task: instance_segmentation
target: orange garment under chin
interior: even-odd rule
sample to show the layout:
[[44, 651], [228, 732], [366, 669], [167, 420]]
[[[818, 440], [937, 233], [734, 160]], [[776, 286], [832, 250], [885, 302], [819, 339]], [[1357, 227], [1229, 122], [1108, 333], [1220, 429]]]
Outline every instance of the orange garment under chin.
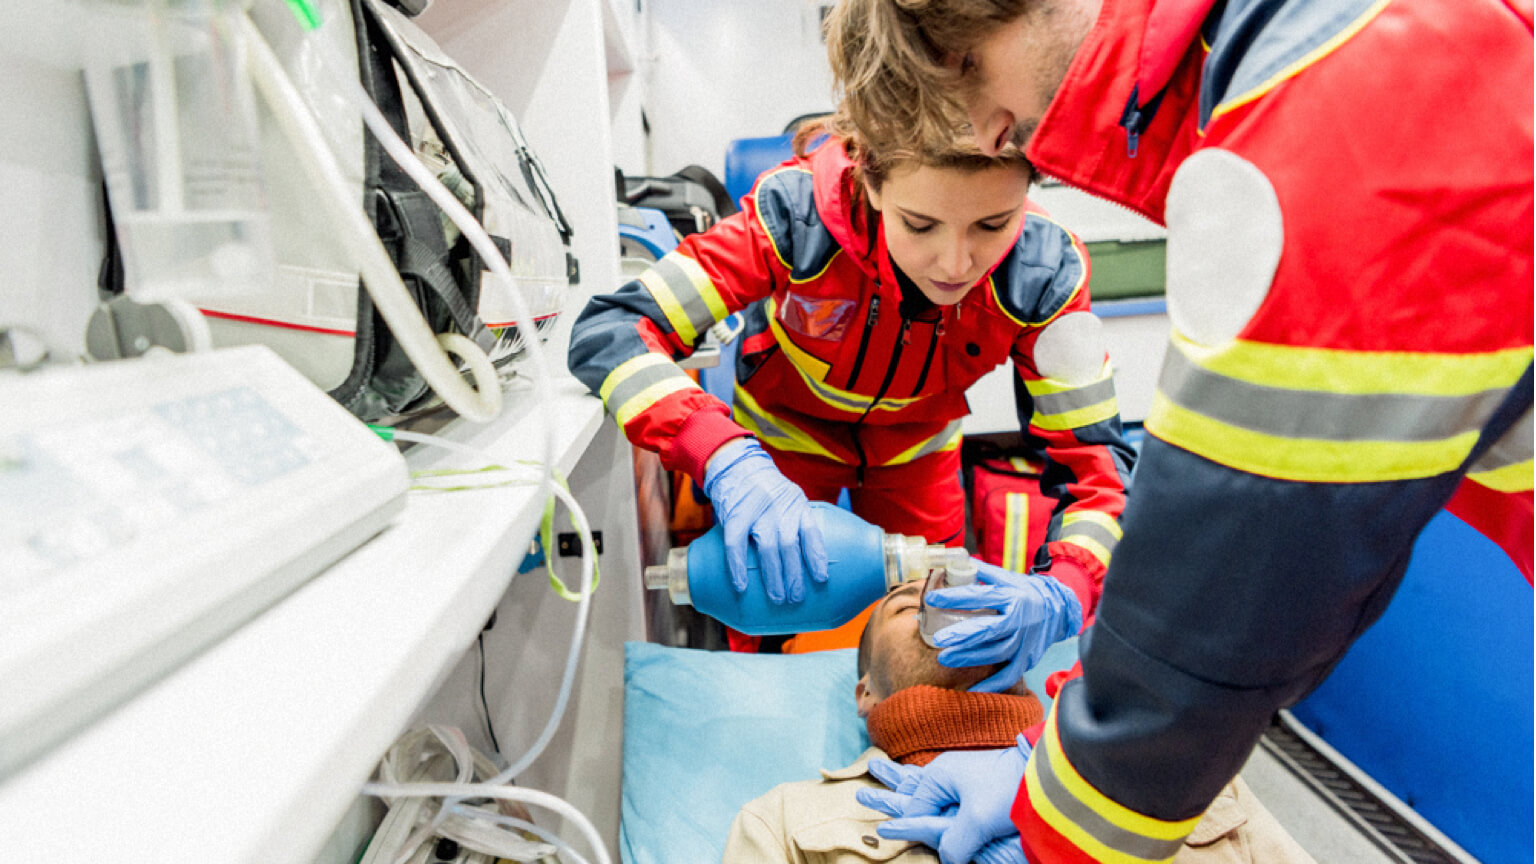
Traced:
[[827, 650], [857, 647], [866, 624], [870, 617], [874, 608], [881, 600], [876, 600], [848, 622], [838, 627], [829, 630], [800, 633], [785, 641], [781, 650], [784, 654], [799, 654]]
[[867, 722], [871, 743], [885, 751], [892, 760], [905, 764], [926, 765], [943, 751], [999, 749], [1015, 746], [1017, 735], [1042, 722], [1044, 710], [1037, 696], [1030, 691], [1022, 695], [954, 690], [924, 685], [902, 689], [879, 702], [868, 715]]

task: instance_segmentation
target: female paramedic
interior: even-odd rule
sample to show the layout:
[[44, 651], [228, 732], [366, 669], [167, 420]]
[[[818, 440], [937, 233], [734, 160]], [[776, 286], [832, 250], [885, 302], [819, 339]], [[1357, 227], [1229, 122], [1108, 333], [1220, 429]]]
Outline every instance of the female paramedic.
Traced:
[[[984, 569], [1003, 615], [991, 632], [999, 658], [1023, 642], [1054, 642], [1064, 608], [1091, 609], [1118, 536], [1132, 452], [1122, 438], [1111, 372], [1096, 319], [1089, 311], [1088, 264], [1081, 242], [1026, 201], [1032, 168], [1015, 147], [986, 157], [967, 136], [917, 151], [874, 153], [835, 115], [797, 134], [794, 157], [761, 175], [737, 214], [682, 244], [616, 293], [594, 297], [573, 327], [568, 359], [572, 372], [599, 396], [634, 444], [658, 452], [664, 465], [700, 479], [723, 527], [733, 585], [746, 588], [746, 543], [756, 544], [769, 599], [796, 602], [804, 595], [803, 574], [825, 581], [825, 554], [808, 499], [832, 502], [847, 487], [854, 513], [886, 530], [959, 546], [965, 529], [959, 451], [966, 389], [990, 369], [1012, 359], [1020, 422], [1050, 462], [1042, 486], [1059, 501], [1037, 568], [1055, 580]], [[737, 361], [734, 412], [694, 383], [673, 361], [689, 355], [710, 325], [741, 309], [746, 320]]]

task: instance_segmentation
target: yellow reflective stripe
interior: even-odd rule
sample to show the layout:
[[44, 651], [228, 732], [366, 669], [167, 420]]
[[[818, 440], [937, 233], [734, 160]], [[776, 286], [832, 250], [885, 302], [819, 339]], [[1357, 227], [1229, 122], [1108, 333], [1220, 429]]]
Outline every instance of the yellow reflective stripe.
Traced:
[[1030, 379], [1024, 379], [1025, 386], [1030, 395], [1036, 398], [1075, 391], [1112, 378], [1112, 369], [1107, 359], [1099, 375], [1094, 381], [1087, 384], [1071, 384], [1055, 379], [1048, 378]]
[[1123, 535], [1122, 530], [1116, 520], [1104, 513], [1092, 510], [1073, 510], [1063, 516], [1061, 535], [1058, 540], [1076, 545], [1088, 551], [1107, 568], [1112, 558], [1113, 550]]
[[1528, 491], [1533, 490], [1533, 471], [1536, 471], [1536, 462], [1527, 460], [1523, 462], [1485, 471], [1468, 473], [1467, 478], [1496, 491], [1508, 493]]
[[636, 416], [649, 408], [666, 396], [685, 390], [694, 389], [704, 392], [693, 382], [685, 376], [681, 380], [671, 379], [658, 382], [640, 392], [622, 404], [615, 410], [611, 410], [620, 426], [627, 426]]
[[670, 359], [663, 355], [655, 353], [645, 353], [629, 359], [613, 369], [604, 380], [599, 391], [600, 398], [607, 404], [610, 400], [614, 391], [646, 370], [667, 367], [681, 371]]
[[1029, 424], [1040, 429], [1050, 431], [1061, 431], [1082, 428], [1116, 417], [1118, 413], [1118, 400], [1112, 397], [1096, 404], [1056, 414], [1042, 414], [1037, 409]]
[[780, 450], [815, 454], [824, 456], [835, 461], [841, 461], [809, 434], [792, 424], [765, 411], [748, 392], [738, 384], [734, 389], [736, 406], [735, 420], [761, 440]]
[[670, 252], [656, 262], [641, 275], [640, 280], [660, 306], [675, 331], [691, 345], [700, 333], [730, 313], [717, 288], [697, 261], [679, 252]]
[[[683, 273], [706, 306], [710, 314], [709, 324], [725, 319], [730, 313], [717, 288], [699, 263], [692, 258], [675, 252], [667, 254], [661, 261], [669, 261], [677, 266]], [[700, 329], [707, 329], [707, 324]]]
[[698, 334], [684, 307], [665, 280], [653, 269], [647, 269], [638, 278], [655, 300], [675, 332], [685, 344], [692, 345], [697, 341]]
[[881, 467], [904, 464], [931, 453], [955, 449], [960, 444], [962, 436], [962, 420], [954, 420], [935, 435], [918, 443], [883, 463]]
[[791, 364], [815, 397], [832, 408], [852, 414], [862, 414], [870, 409], [873, 404], [874, 410], [885, 411], [901, 411], [928, 397], [922, 396], [902, 398], [884, 398], [878, 403], [872, 403], [874, 398], [836, 388], [815, 379], [792, 362]]
[[1202, 818], [1203, 814], [1181, 821], [1169, 822], [1149, 817], [1126, 808], [1098, 792], [1076, 772], [1062, 750], [1056, 723], [1057, 711], [1053, 710], [1033, 755], [1026, 765], [1025, 779], [1031, 805], [1049, 826], [1095, 860], [1117, 864], [1141, 864], [1172, 861], [1188, 836]]
[[1479, 439], [1475, 430], [1438, 440], [1419, 442], [1383, 441], [1350, 441], [1284, 438], [1220, 422], [1174, 404], [1159, 389], [1144, 425], [1148, 432], [1165, 441], [1219, 463], [1246, 472], [1286, 480], [1335, 483], [1378, 482], [1424, 478], [1457, 469]]
[[1057, 541], [1073, 544], [1089, 552], [1107, 569], [1112, 559], [1112, 550], [1106, 547], [1093, 537], [1085, 534], [1064, 534]]
[[1027, 493], [1011, 492], [1005, 494], [1004, 535], [1002, 566], [1015, 572], [1025, 572], [1028, 566], [1027, 555], [1029, 508], [1029, 497]]
[[1090, 382], [1072, 385], [1053, 379], [1024, 379], [1025, 387], [1033, 398], [1034, 413], [1031, 424], [1045, 430], [1058, 431], [1084, 427], [1118, 416], [1118, 405], [1114, 388], [1112, 367], [1106, 359], [1097, 378]]
[[666, 396], [687, 389], [703, 390], [666, 356], [647, 352], [618, 365], [605, 379], [599, 393], [605, 405], [621, 426], [627, 425], [635, 417]]
[[1484, 392], [1493, 384], [1513, 384], [1532, 361], [1532, 348], [1522, 347], [1477, 354], [1440, 354], [1416, 352], [1366, 352], [1278, 345], [1237, 339], [1215, 347], [1200, 346], [1175, 330], [1171, 335], [1172, 346], [1204, 371], [1260, 386], [1351, 395], [1396, 394], [1428, 396], [1465, 396]]
[[791, 340], [776, 317], [776, 299], [770, 296], [764, 305], [770, 327], [779, 346], [791, 360], [793, 365], [803, 373], [818, 381], [824, 381], [830, 369], [830, 364], [815, 357], [804, 351]]
[[1221, 116], [1261, 97], [1284, 81], [1298, 74], [1307, 67], [1317, 62], [1349, 40], [1374, 19], [1388, 4], [1391, 0], [1380, 0], [1356, 20], [1329, 40], [1283, 69], [1256, 87], [1217, 106], [1213, 111], [1207, 124]]
[[1064, 530], [1079, 524], [1090, 524], [1096, 526], [1109, 534], [1116, 542], [1123, 537], [1123, 530], [1117, 520], [1107, 514], [1094, 510], [1075, 510], [1065, 513], [1062, 522]]
[[928, 397], [885, 398], [875, 404], [872, 397], [836, 388], [823, 381], [830, 370], [830, 364], [808, 353], [793, 342], [776, 317], [776, 299], [771, 297], [766, 301], [765, 309], [770, 327], [777, 343], [790, 360], [790, 363], [815, 398], [834, 409], [852, 414], [862, 414], [874, 406], [874, 410], [887, 411], [901, 411]]

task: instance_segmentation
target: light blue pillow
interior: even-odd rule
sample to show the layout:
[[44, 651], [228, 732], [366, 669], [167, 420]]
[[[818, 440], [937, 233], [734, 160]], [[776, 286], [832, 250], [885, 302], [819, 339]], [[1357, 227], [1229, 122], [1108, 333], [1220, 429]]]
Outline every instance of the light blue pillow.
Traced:
[[[624, 864], [690, 864], [720, 861], [731, 823], [743, 805], [781, 783], [818, 778], [821, 768], [842, 768], [870, 746], [864, 722], [858, 718], [855, 701], [856, 649], [847, 649], [800, 655], [764, 655], [708, 651], [626, 642], [625, 699], [620, 851]], [[1042, 684], [1047, 675], [1076, 661], [1077, 639], [1073, 638], [1053, 646], [1024, 679], [1048, 707]]]
[[801, 655], [763, 655], [696, 650], [633, 642], [626, 644], [625, 701], [620, 854], [626, 864], [685, 864], [720, 861], [731, 823], [743, 805], [781, 783], [817, 778], [820, 769], [841, 767], [852, 762], [869, 744], [863, 721], [856, 716], [856, 649], [846, 649]]

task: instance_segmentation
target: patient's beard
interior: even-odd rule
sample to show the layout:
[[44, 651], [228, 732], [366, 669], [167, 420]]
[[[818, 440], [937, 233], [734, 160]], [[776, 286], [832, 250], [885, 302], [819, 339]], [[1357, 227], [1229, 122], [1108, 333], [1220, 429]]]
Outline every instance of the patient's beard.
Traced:
[[959, 749], [996, 749], [1014, 746], [1017, 734], [1043, 721], [1043, 707], [1033, 692], [1019, 695], [962, 691], [924, 685], [906, 688], [879, 702], [870, 712], [866, 722], [871, 742], [885, 751], [890, 758], [904, 764], [925, 765], [941, 752]]

